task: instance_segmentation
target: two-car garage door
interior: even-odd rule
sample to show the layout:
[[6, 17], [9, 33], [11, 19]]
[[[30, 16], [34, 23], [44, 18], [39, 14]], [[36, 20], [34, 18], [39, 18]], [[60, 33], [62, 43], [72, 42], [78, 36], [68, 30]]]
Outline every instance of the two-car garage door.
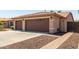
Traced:
[[38, 19], [34, 20], [29, 20], [25, 22], [25, 29], [27, 30], [34, 31], [47, 32], [49, 31], [49, 20], [47, 19]]
[[[31, 19], [33, 20], [25, 20], [25, 30], [28, 31], [26, 30], [30, 31], [34, 31], [45, 32], [49, 32], [49, 20], [47, 19], [33, 19], [35, 20]], [[18, 22], [17, 20], [15, 24], [17, 25], [15, 26], [16, 30], [22, 30], [22, 20], [19, 20]]]

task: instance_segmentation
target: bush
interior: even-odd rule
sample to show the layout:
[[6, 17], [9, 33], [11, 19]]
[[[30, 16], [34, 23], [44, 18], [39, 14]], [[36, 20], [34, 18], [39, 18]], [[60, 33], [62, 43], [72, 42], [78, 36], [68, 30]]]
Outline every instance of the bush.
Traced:
[[10, 26], [11, 29], [14, 29], [14, 26]]
[[3, 24], [4, 23], [0, 21], [0, 31], [2, 31], [4, 27]]

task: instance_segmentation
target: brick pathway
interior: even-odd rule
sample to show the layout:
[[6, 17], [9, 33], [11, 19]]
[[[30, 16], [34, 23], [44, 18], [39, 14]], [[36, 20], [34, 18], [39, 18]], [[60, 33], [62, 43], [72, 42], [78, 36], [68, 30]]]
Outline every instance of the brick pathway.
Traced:
[[69, 38], [73, 33], [69, 32], [70, 33], [67, 33], [60, 37], [48, 44], [42, 47], [41, 49], [56, 49], [57, 48]]

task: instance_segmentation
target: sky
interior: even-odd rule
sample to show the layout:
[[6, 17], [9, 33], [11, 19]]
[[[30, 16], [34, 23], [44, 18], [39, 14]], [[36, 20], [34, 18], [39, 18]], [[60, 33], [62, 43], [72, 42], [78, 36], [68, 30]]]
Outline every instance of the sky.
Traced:
[[[29, 14], [37, 12], [43, 11], [45, 10], [0, 10], [0, 18], [12, 18], [17, 16]], [[73, 15], [75, 20], [79, 20], [79, 15], [77, 10], [61, 10], [64, 11], [68, 11], [72, 12]], [[55, 11], [55, 10], [54, 9], [54, 11]]]

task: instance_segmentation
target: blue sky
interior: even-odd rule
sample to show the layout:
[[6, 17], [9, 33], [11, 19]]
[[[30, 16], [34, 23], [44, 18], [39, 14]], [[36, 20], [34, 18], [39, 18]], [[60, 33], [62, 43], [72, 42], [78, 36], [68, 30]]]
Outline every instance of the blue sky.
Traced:
[[22, 15], [29, 14], [40, 11], [38, 10], [0, 10], [0, 18], [10, 18]]
[[[42, 10], [0, 10], [0, 18], [10, 18], [15, 17], [21, 15], [29, 14], [41, 11], [44, 11]], [[79, 15], [77, 10], [66, 10], [64, 11], [68, 11], [72, 12], [73, 15], [75, 20], [79, 20]]]

